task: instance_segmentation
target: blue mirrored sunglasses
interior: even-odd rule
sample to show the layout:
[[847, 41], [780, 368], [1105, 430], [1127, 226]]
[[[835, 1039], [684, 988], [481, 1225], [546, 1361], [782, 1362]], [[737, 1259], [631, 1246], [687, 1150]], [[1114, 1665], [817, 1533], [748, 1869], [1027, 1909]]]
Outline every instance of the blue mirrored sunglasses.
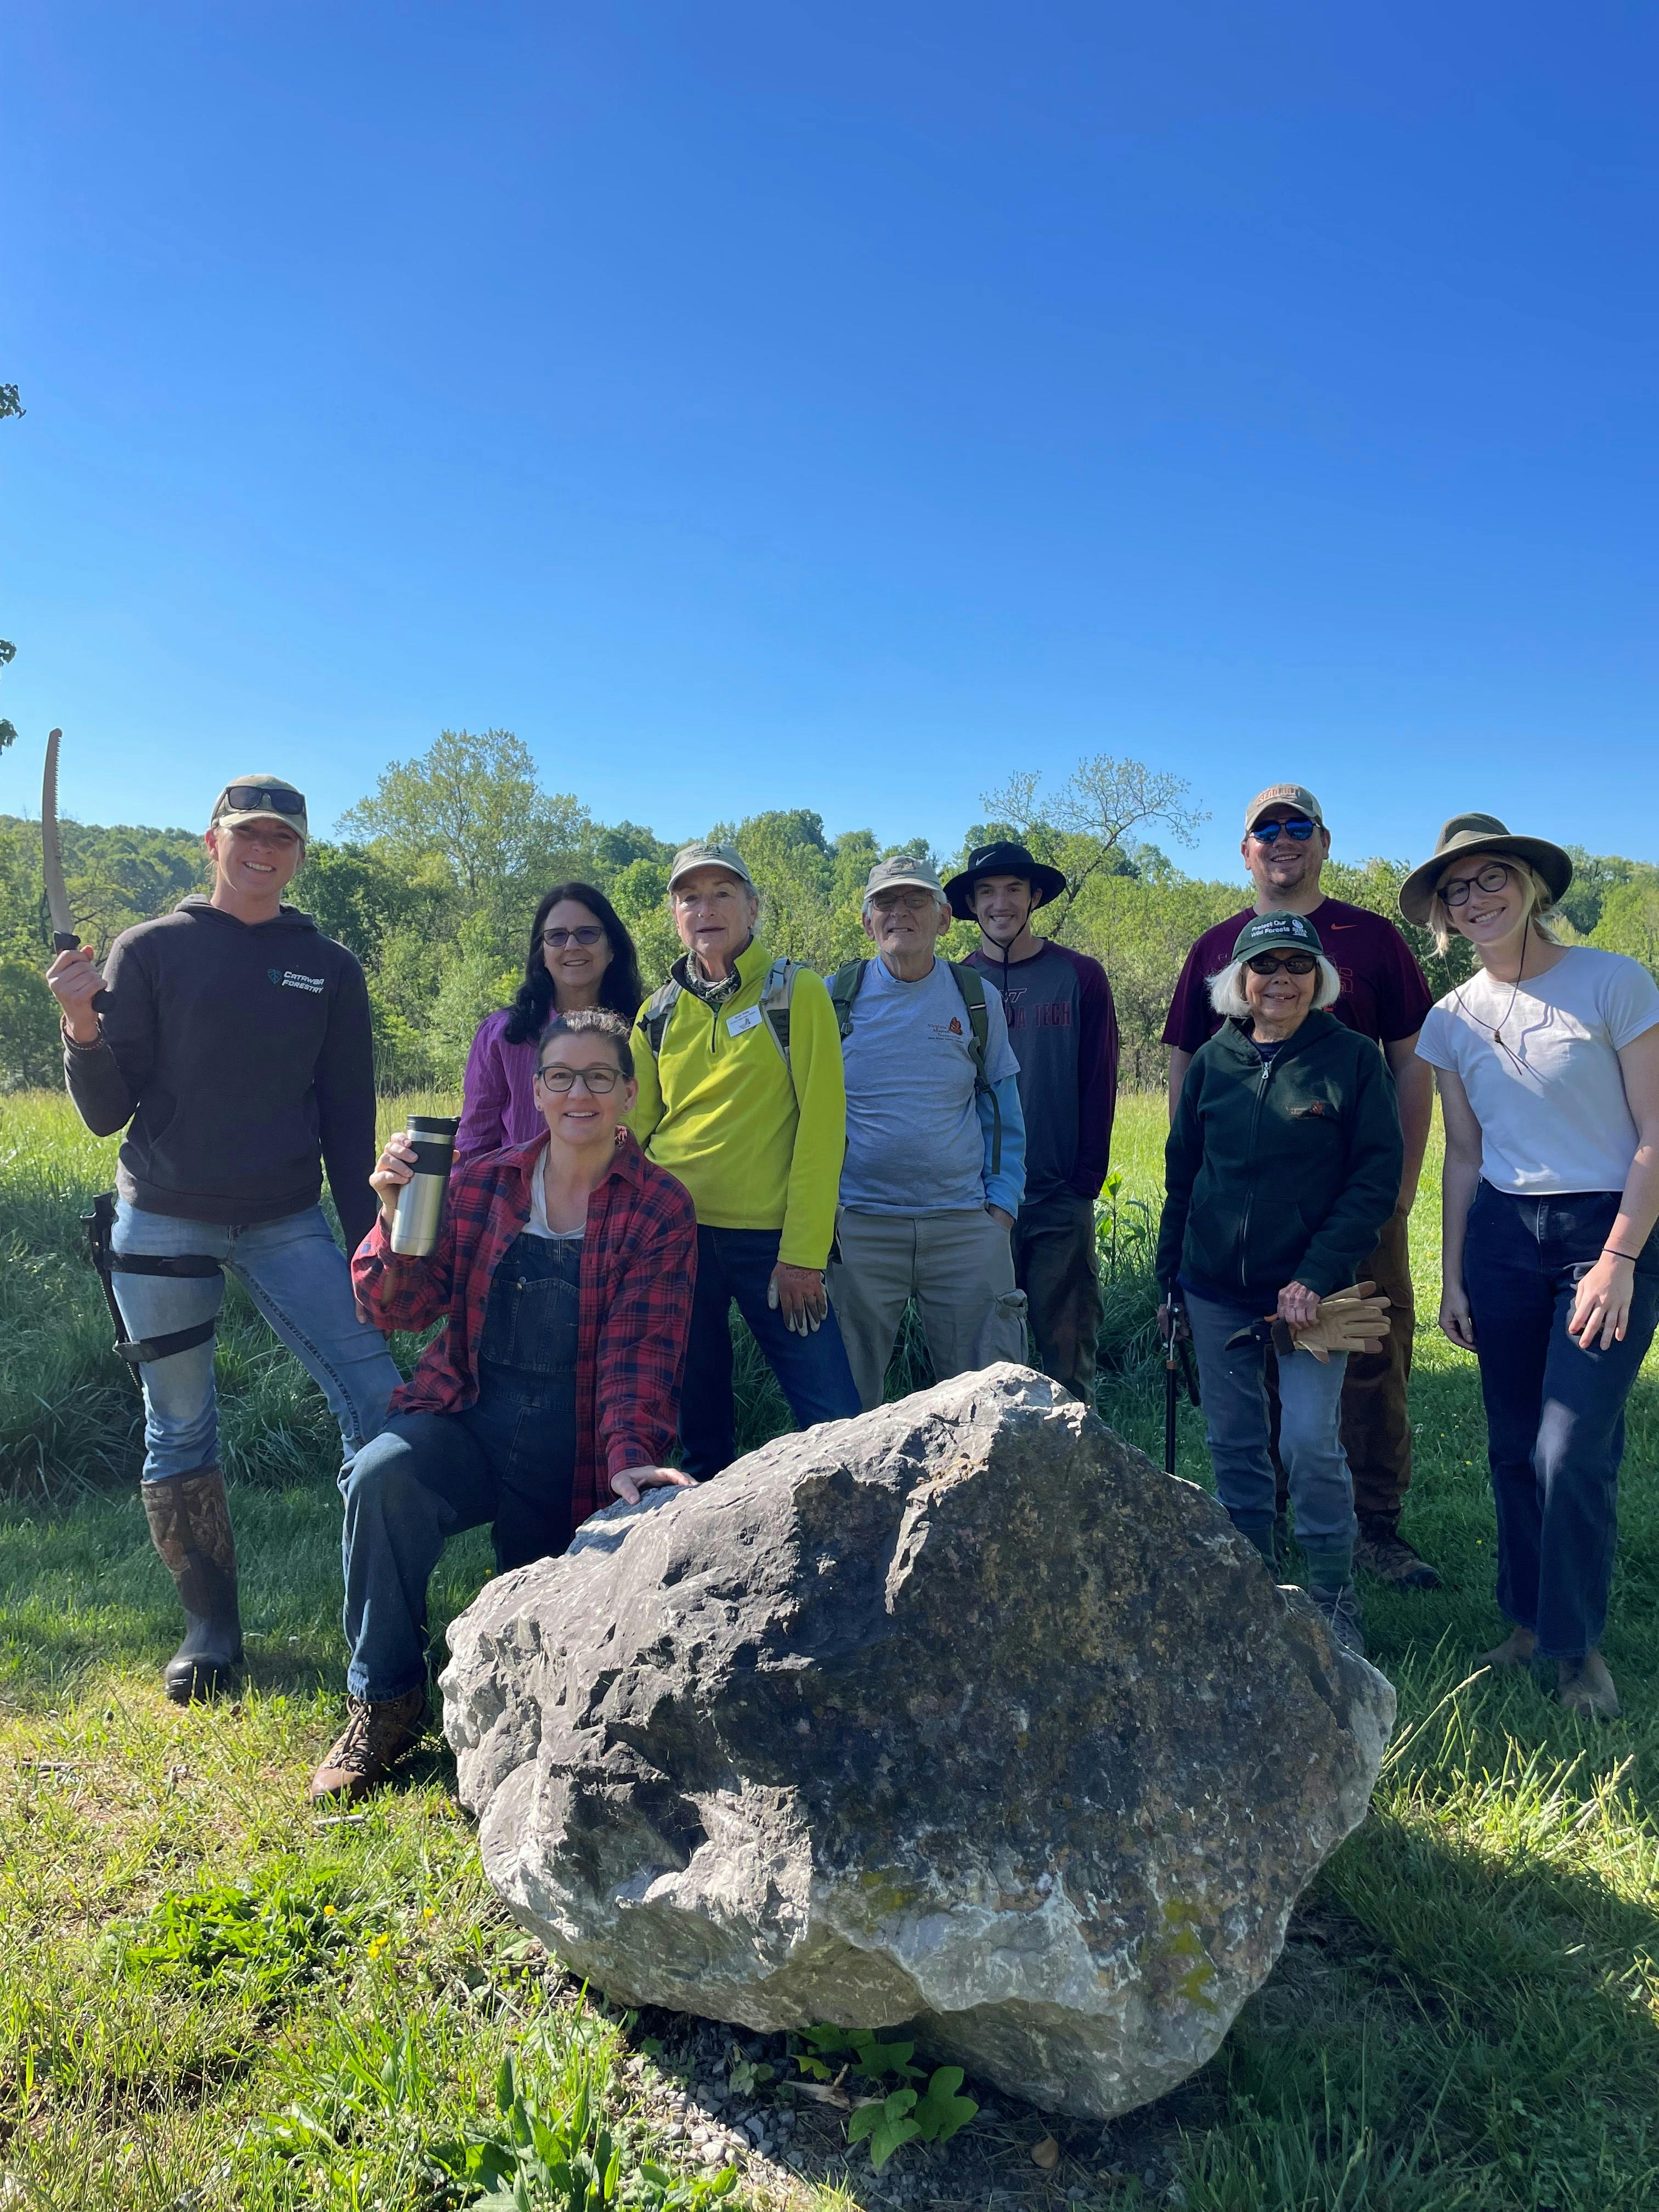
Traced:
[[1281, 822], [1271, 822], [1253, 827], [1250, 834], [1259, 842], [1270, 843], [1275, 841], [1282, 832], [1298, 842], [1305, 842], [1311, 837], [1316, 825], [1310, 819], [1299, 817]]

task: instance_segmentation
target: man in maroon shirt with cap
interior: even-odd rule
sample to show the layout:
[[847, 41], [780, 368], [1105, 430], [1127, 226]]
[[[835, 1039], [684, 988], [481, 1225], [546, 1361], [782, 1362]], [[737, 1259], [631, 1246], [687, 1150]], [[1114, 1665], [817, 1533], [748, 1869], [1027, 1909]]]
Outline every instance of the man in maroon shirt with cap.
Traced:
[[1401, 1506], [1412, 1475], [1407, 1395], [1414, 1315], [1406, 1229], [1432, 1118], [1432, 1073], [1415, 1054], [1416, 1037], [1433, 997], [1401, 931], [1381, 915], [1324, 896], [1319, 880], [1331, 843], [1318, 802], [1304, 786], [1280, 782], [1260, 793], [1247, 810], [1242, 853], [1256, 888], [1255, 905], [1213, 927], [1194, 945], [1178, 979], [1163, 1035], [1170, 1052], [1170, 1103], [1172, 1117], [1191, 1059], [1221, 1023], [1209, 1005], [1206, 980], [1230, 963], [1235, 939], [1252, 911], [1300, 913], [1312, 921], [1341, 978], [1342, 993], [1331, 1010], [1340, 1021], [1379, 1043], [1393, 1074], [1406, 1152], [1399, 1203], [1364, 1272], [1392, 1302], [1393, 1329], [1382, 1352], [1350, 1355], [1342, 1401], [1342, 1439], [1352, 1468], [1359, 1530], [1355, 1560], [1400, 1588], [1434, 1588], [1441, 1577], [1398, 1531]]

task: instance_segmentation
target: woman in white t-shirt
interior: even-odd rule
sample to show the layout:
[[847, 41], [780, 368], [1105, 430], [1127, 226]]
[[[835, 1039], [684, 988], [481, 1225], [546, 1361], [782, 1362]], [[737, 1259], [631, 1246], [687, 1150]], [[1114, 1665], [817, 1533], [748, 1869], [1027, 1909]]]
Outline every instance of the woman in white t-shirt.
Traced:
[[1433, 858], [1407, 878], [1399, 901], [1407, 920], [1430, 927], [1443, 951], [1458, 935], [1473, 944], [1480, 966], [1426, 1016], [1416, 1050], [1437, 1070], [1445, 1133], [1441, 1326], [1453, 1343], [1479, 1356], [1498, 1523], [1498, 1604], [1514, 1626], [1485, 1662], [1496, 1668], [1526, 1665], [1535, 1655], [1558, 1662], [1559, 1701], [1583, 1715], [1615, 1716], [1619, 1699], [1600, 1651], [1615, 1546], [1625, 1407], [1659, 1314], [1659, 988], [1645, 967], [1621, 955], [1557, 942], [1543, 918], [1572, 878], [1568, 854], [1546, 840], [1513, 836], [1494, 817], [1470, 813], [1447, 822]]

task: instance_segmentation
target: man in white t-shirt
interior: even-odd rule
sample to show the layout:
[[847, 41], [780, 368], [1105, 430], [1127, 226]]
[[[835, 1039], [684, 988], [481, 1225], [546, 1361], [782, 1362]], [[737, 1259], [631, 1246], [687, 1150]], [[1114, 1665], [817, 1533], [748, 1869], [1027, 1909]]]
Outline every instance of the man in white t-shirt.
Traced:
[[862, 923], [878, 956], [848, 964], [830, 981], [843, 1043], [847, 1097], [847, 1146], [830, 1286], [863, 1407], [880, 1403], [889, 1361], [908, 1300], [913, 1296], [939, 1379], [1003, 1360], [1026, 1361], [1024, 1297], [1016, 1287], [1010, 1232], [1024, 1193], [1024, 1126], [1001, 1000], [971, 968], [938, 958], [935, 950], [952, 916], [934, 869], [907, 854], [877, 864], [866, 882]]

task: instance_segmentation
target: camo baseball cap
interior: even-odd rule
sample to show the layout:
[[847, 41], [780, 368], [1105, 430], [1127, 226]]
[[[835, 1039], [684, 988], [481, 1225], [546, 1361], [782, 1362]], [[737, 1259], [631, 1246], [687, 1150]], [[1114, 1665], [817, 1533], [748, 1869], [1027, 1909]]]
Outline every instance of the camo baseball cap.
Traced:
[[1244, 827], [1247, 835], [1255, 828], [1260, 817], [1270, 806], [1282, 805], [1298, 810], [1322, 828], [1325, 826], [1319, 802], [1306, 787], [1294, 783], [1284, 782], [1271, 786], [1260, 792], [1251, 802], [1247, 811]]
[[302, 842], [308, 842], [307, 805], [303, 794], [289, 781], [269, 774], [252, 774], [230, 780], [215, 801], [210, 827], [234, 829], [240, 824], [258, 820], [277, 821], [294, 830]]

